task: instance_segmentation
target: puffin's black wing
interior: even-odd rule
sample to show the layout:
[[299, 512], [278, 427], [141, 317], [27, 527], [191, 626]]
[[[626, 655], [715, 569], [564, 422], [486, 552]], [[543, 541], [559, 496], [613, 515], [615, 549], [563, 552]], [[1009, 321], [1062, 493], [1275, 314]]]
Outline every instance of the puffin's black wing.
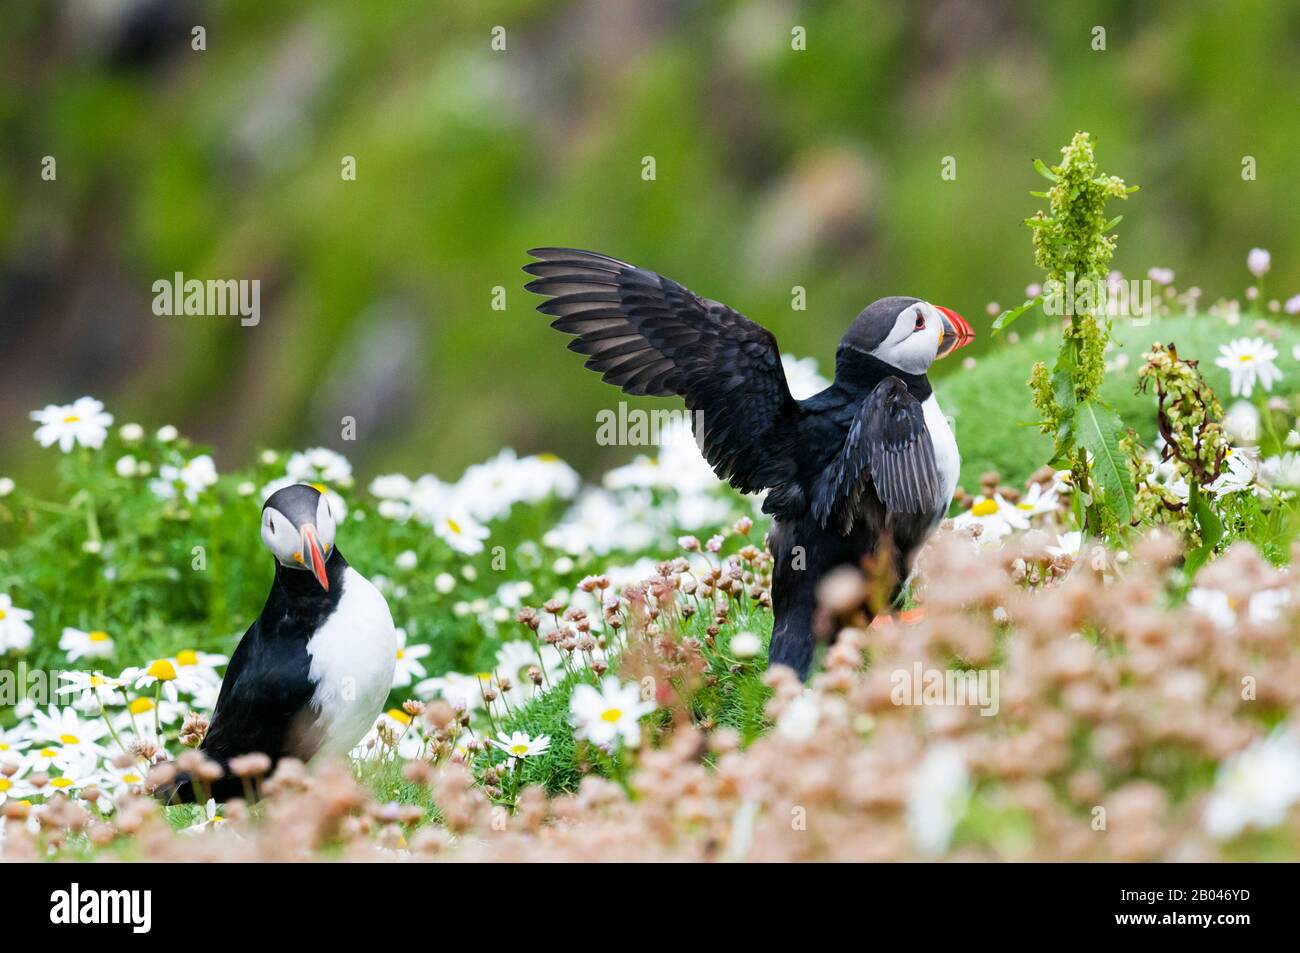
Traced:
[[305, 760], [315, 754], [320, 744], [316, 712], [309, 706], [315, 687], [309, 678], [310, 658], [301, 639], [266, 637], [259, 619], [254, 621], [234, 652], [227, 669], [209, 727], [201, 748], [207, 755], [223, 763], [232, 757], [253, 752], [265, 753], [275, 760], [287, 755]]
[[912, 396], [903, 381], [893, 375], [882, 380], [863, 403], [851, 425], [842, 448], [814, 490], [813, 515], [824, 528], [834, 519], [843, 534], [850, 530], [870, 487], [888, 513], [923, 514], [942, 508], [941, 482], [921, 403]]
[[567, 248], [537, 248], [528, 253], [541, 260], [526, 265], [524, 271], [535, 277], [526, 290], [550, 296], [537, 310], [555, 317], [552, 327], [575, 336], [568, 348], [589, 356], [586, 365], [631, 395], [682, 396], [691, 412], [697, 441], [716, 474], [744, 493], [771, 489], [764, 508], [779, 516], [795, 516], [805, 508], [803, 493], [797, 482], [797, 435], [798, 407], [787, 386], [775, 337], [766, 329], [721, 303], [701, 298], [670, 279], [604, 255]]

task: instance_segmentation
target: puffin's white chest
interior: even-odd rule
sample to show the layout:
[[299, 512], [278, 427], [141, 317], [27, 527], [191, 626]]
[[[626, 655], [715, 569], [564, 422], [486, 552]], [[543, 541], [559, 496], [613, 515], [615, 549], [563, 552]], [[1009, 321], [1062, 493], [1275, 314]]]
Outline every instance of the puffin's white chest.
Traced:
[[349, 567], [343, 575], [341, 597], [335, 610], [308, 642], [306, 648], [311, 660], [309, 676], [316, 686], [311, 705], [318, 713], [318, 723], [323, 732], [320, 753], [343, 756], [367, 733], [380, 713], [391, 688], [397, 649], [395, 627], [385, 599], [372, 583]]
[[960, 472], [960, 457], [957, 444], [947, 419], [943, 413], [933, 392], [924, 402], [922, 406], [926, 427], [933, 444], [935, 458], [942, 485], [945, 500], [950, 501], [955, 490]]

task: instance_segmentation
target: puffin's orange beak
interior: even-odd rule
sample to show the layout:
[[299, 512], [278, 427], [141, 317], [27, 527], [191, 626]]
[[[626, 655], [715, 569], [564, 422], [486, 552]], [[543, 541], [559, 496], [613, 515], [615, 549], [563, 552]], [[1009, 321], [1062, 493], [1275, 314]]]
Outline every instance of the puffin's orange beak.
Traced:
[[968, 344], [975, 339], [975, 332], [964, 318], [954, 311], [945, 307], [936, 305], [942, 319], [939, 343], [936, 359], [945, 357], [960, 348]]
[[328, 592], [330, 587], [323, 556], [316, 529], [313, 524], [304, 524], [301, 528], [304, 553], [306, 557], [304, 561], [324, 590]]

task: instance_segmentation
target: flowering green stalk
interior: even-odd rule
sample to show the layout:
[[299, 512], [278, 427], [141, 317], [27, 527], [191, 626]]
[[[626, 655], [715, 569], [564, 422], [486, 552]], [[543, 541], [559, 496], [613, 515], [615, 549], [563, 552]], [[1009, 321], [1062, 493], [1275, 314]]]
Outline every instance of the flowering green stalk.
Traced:
[[1062, 151], [1062, 163], [1050, 168], [1038, 160], [1034, 167], [1054, 185], [1045, 193], [1032, 193], [1047, 200], [1049, 207], [1025, 221], [1032, 228], [1036, 263], [1046, 271], [1045, 292], [999, 318], [994, 329], [1001, 330], [1030, 308], [1041, 304], [1051, 314], [1069, 314], [1056, 363], [1051, 371], [1041, 362], [1034, 365], [1028, 384], [1040, 415], [1039, 430], [1054, 437], [1053, 465], [1070, 468], [1082, 527], [1099, 536], [1133, 520], [1134, 485], [1118, 441], [1124, 428], [1119, 416], [1099, 399], [1105, 372], [1104, 354], [1110, 331], [1109, 319], [1098, 313], [1098, 303], [1105, 298], [1105, 280], [1117, 239], [1108, 233], [1121, 219], [1105, 219], [1105, 203], [1112, 198], [1124, 198], [1137, 187], [1127, 187], [1121, 178], [1099, 173], [1089, 133], [1080, 131]]
[[1145, 522], [1168, 524], [1179, 530], [1193, 547], [1186, 558], [1193, 568], [1207, 558], [1224, 534], [1223, 524], [1211, 507], [1203, 491], [1221, 475], [1231, 447], [1222, 426], [1223, 408], [1200, 373], [1195, 360], [1180, 360], [1174, 345], [1154, 345], [1145, 356], [1145, 363], [1138, 373], [1140, 391], [1155, 386], [1158, 428], [1163, 441], [1161, 459], [1173, 469], [1163, 486], [1151, 478], [1153, 469], [1134, 442], [1129, 445], [1130, 471], [1137, 486], [1135, 513]]

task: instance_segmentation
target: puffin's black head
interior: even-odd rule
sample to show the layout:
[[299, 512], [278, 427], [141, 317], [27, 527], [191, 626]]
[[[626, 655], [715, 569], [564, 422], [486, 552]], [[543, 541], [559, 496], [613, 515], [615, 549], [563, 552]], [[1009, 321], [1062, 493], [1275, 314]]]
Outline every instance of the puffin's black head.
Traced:
[[334, 551], [336, 524], [326, 496], [310, 485], [297, 483], [279, 490], [270, 496], [262, 508], [261, 539], [279, 562], [286, 567], [310, 571], [325, 590], [329, 590], [326, 562]]
[[848, 356], [855, 352], [868, 354], [895, 368], [911, 374], [925, 374], [935, 359], [946, 356], [974, 339], [974, 332], [966, 321], [952, 310], [910, 297], [895, 296], [880, 299], [872, 303], [857, 316], [841, 340], [839, 355]]

